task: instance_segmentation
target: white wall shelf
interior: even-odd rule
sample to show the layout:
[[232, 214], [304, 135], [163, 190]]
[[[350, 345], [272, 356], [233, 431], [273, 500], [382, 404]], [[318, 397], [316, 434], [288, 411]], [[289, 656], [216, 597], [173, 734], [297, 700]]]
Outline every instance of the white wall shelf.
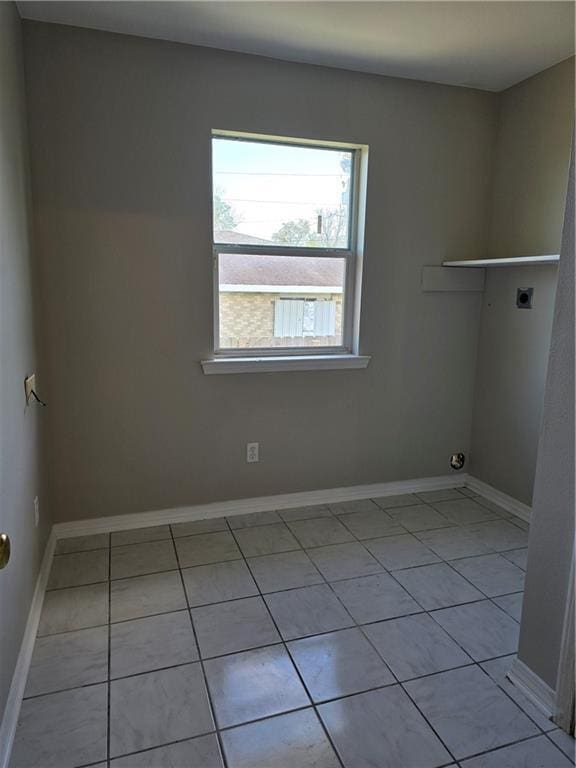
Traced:
[[538, 255], [540, 256], [519, 257], [486, 259], [454, 261], [443, 261], [443, 267], [466, 267], [470, 268], [489, 267], [507, 267], [528, 266], [547, 265], [559, 263], [559, 255]]

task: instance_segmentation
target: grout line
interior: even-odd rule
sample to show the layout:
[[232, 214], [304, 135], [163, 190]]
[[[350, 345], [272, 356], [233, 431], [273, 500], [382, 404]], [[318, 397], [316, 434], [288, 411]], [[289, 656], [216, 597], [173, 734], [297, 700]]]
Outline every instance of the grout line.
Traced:
[[[287, 655], [298, 678], [312, 706], [317, 719], [329, 742], [340, 765], [344, 768], [340, 755], [318, 711], [313, 698], [304, 679], [293, 658], [286, 640], [284, 639], [275, 619], [255, 577], [251, 569], [247, 559], [244, 555], [244, 562], [250, 573], [254, 581], [259, 592], [259, 596], [277, 632], [284, 650]], [[232, 534], [237, 545], [239, 545], [233, 530], [231, 529]]]
[[[164, 748], [196, 739], [208, 736], [217, 736], [216, 732], [212, 731], [194, 736], [163, 743], [153, 747], [148, 747], [144, 749], [120, 755], [113, 760], [122, 759], [136, 755], [145, 754], [160, 748]], [[479, 753], [459, 759], [461, 760], [467, 760], [496, 752], [501, 749], [511, 747], [544, 736], [549, 737], [549, 732], [542, 734], [536, 734], [516, 740], [498, 747], [491, 748]], [[312, 708], [310, 707], [300, 707], [280, 714], [251, 720], [237, 725], [227, 726], [221, 729], [224, 733], [244, 726], [258, 723], [284, 715], [301, 712]], [[87, 768], [99, 765], [101, 764], [92, 762], [88, 764], [83, 764], [77, 768]], [[452, 761], [449, 763], [444, 763], [438, 768], [447, 768], [457, 764]], [[556, 744], [549, 739], [557, 750], [562, 752]]]
[[[294, 638], [294, 640], [288, 641], [284, 640], [272, 615], [266, 601], [265, 596], [267, 594], [276, 594], [280, 592], [291, 591], [302, 588], [304, 587], [291, 587], [287, 589], [278, 590], [268, 593], [263, 593], [257, 581], [252, 573], [248, 559], [240, 549], [241, 557], [234, 561], [216, 561], [215, 563], [201, 564], [204, 565], [215, 565], [219, 562], [236, 562], [239, 560], [243, 560], [253, 577], [259, 594], [253, 596], [260, 597], [266, 607], [271, 619], [279, 634], [280, 642], [271, 645], [282, 645], [288, 654], [299, 678], [312, 703], [311, 705], [315, 712], [324, 731], [325, 732], [337, 755], [340, 761], [340, 757], [327, 731], [322, 719], [317, 711], [317, 707], [323, 704], [357, 695], [362, 693], [366, 693], [369, 691], [363, 691], [345, 695], [323, 701], [316, 704], [312, 699], [304, 680], [301, 675], [294, 661], [287, 642], [295, 642], [306, 639], [310, 637], [315, 637], [334, 632], [343, 631], [347, 629], [351, 629], [352, 627], [337, 629], [327, 633], [325, 632], [318, 633], [300, 638]], [[223, 759], [226, 760], [224, 753], [223, 748], [219, 734], [219, 731], [226, 730], [243, 726], [253, 722], [258, 722], [270, 719], [272, 717], [280, 716], [283, 714], [288, 714], [288, 712], [282, 713], [278, 713], [274, 715], [268, 715], [264, 717], [231, 726], [226, 726], [223, 728], [219, 728], [217, 724], [209, 688], [204, 668], [204, 661], [201, 655], [193, 620], [191, 614], [191, 609], [185, 587], [182, 570], [189, 570], [187, 568], [183, 569], [180, 563], [175, 544], [175, 538], [171, 525], [170, 527], [171, 538], [175, 551], [176, 549], [176, 559], [181, 582], [184, 593], [192, 627], [199, 654], [199, 663], [201, 662], [204, 678], [204, 682], [214, 719], [214, 723], [216, 728], [216, 734], [222, 754]], [[108, 591], [109, 595], [108, 606], [108, 632], [109, 636], [108, 645], [108, 710], [107, 749], [107, 760], [110, 761], [110, 689], [111, 673], [110, 662], [111, 646], [110, 641], [111, 623], [111, 601], [110, 597], [112, 582], [110, 578], [111, 572], [111, 559], [112, 547], [108, 547], [109, 553], [109, 572]], [[342, 542], [343, 544], [356, 542], [361, 544], [366, 552], [382, 566], [382, 571], [372, 574], [368, 574], [367, 576], [374, 576], [385, 573], [391, 576], [398, 585], [400, 583], [394, 577], [394, 572], [387, 569], [368, 550], [364, 542], [368, 541], [372, 541], [375, 539], [387, 538], [387, 536], [378, 536], [371, 539], [367, 539], [359, 540], [351, 530], [350, 532], [353, 537], [353, 541], [347, 542]], [[368, 622], [361, 624], [351, 617], [355, 628], [359, 629], [366, 638], [375, 649], [378, 655], [386, 666], [388, 668], [386, 661], [372, 643], [362, 630], [362, 627], [371, 625], [400, 619], [405, 616], [400, 616], [398, 617], [391, 617], [387, 619], [382, 619], [372, 622]], [[366, 578], [366, 576], [349, 577], [342, 579], [337, 579], [330, 583], [327, 578], [320, 571], [319, 573], [321, 580], [320, 585], [325, 584], [330, 588], [340, 602], [341, 602], [339, 597], [331, 587], [331, 583], [336, 583], [340, 581], [346, 581], [354, 579]], [[474, 666], [478, 666], [482, 669], [480, 665], [488, 661], [489, 661], [514, 654], [503, 654], [505, 655], [493, 657], [479, 662], [472, 660], [470, 664], [462, 665], [453, 669], [460, 669]], [[491, 678], [485, 670], [482, 670], [497, 687], [504, 692], [508, 699], [533, 722], [529, 715], [527, 715], [508, 693], [495, 681]], [[443, 672], [434, 672], [429, 674], [416, 677], [398, 683], [403, 689], [403, 684], [420, 678], [434, 676]], [[453, 568], [448, 561], [441, 557], [441, 562], [446, 563], [455, 572], [467, 581], [469, 580]], [[459, 529], [464, 526], [454, 525], [452, 526], [445, 527], [436, 530], [448, 530]], [[430, 616], [436, 610], [440, 610], [443, 608], [427, 610], [422, 608], [422, 613]], [[143, 674], [148, 674], [151, 672], [160, 670], [154, 669], [147, 672], [139, 673], [136, 675], [131, 675], [120, 678], [114, 678], [117, 679], [125, 679], [128, 677], [137, 676]], [[133, 578], [139, 578], [142, 576], [156, 575], [154, 574], [142, 574], [137, 576], [125, 577], [120, 580], [125, 580]], [[130, 621], [141, 619], [147, 617], [136, 617], [133, 619], [126, 619], [119, 622], [113, 622], [116, 623], [123, 623]], [[218, 657], [211, 657], [214, 658], [219, 658], [222, 656], [229, 656], [244, 652], [245, 651], [236, 651], [228, 654], [224, 654]], [[155, 745], [154, 747], [148, 748], [145, 750], [141, 750], [138, 752], [146, 752], [166, 745]], [[376, 687], [368, 690], [377, 690], [381, 688], [386, 688], [397, 683], [390, 683], [389, 685]], [[234, 534], [234, 530], [243, 530], [245, 529], [229, 529], [236, 543], [238, 544], [237, 538]], [[321, 547], [310, 547], [307, 549], [317, 549], [326, 547], [336, 546], [328, 543], [328, 545], [321, 545]], [[303, 551], [306, 556], [310, 559], [308, 553], [303, 546], [299, 549], [289, 551]], [[417, 605], [420, 605], [418, 601], [400, 584], [401, 588], [410, 595]], [[182, 611], [166, 611], [159, 614], [150, 614], [150, 616], [156, 615], [160, 615], [168, 613], [176, 613]], [[270, 647], [271, 643], [267, 645], [254, 648], [246, 649], [246, 651], [256, 650], [259, 648]], [[516, 545], [508, 550], [502, 550], [503, 551], [512, 551], [523, 548]], [[70, 630], [64, 633], [53, 633], [49, 635], [46, 635], [47, 637], [80, 630]], [[289, 710], [292, 712], [310, 708], [309, 706]], [[453, 638], [452, 639], [462, 650], [467, 655], [468, 655], [464, 648]], [[472, 555], [465, 558], [452, 558], [455, 560], [462, 559], [466, 559], [469, 557], [480, 557], [483, 555]], [[64, 587], [58, 589], [72, 589], [77, 586], [90, 586], [88, 585], [74, 585], [74, 587]], [[427, 718], [421, 712], [414, 701], [414, 704], [424, 719], [428, 722]], [[411, 568], [422, 567], [426, 566], [409, 566], [408, 568], [400, 569], [395, 570], [407, 570]], [[458, 605], [464, 605], [479, 602], [479, 600], [476, 600]], [[236, 600], [245, 599], [247, 598], [233, 598], [231, 601], [220, 601], [223, 602], [232, 602]], [[478, 754], [485, 754], [494, 751], [494, 749], [490, 749]], [[330, 519], [325, 516], [317, 518], [305, 518], [308, 519]], [[496, 552], [492, 550], [482, 554], [496, 554]], [[391, 669], [390, 671], [394, 680], [398, 680]], [[525, 741], [535, 737], [536, 736], [531, 736], [519, 741]], [[407, 531], [408, 535], [413, 535], [418, 532]], [[486, 596], [486, 600], [493, 602], [492, 597]], [[186, 739], [178, 740], [181, 741], [187, 741], [194, 737], [187, 737]], [[56, 691], [45, 694], [39, 694], [39, 696], [50, 695]], [[311, 562], [314, 568], [319, 570], [312, 560]], [[152, 542], [134, 542], [135, 544], [144, 543], [154, 543]], [[281, 521], [290, 530], [291, 530], [285, 521]], [[208, 603], [204, 605], [215, 605], [219, 603]], [[495, 605], [507, 615], [505, 611], [496, 604]], [[428, 723], [434, 733], [437, 733], [432, 726]], [[540, 732], [542, 729], [535, 723], [534, 723]], [[95, 765], [98, 763], [93, 763], [89, 764], [85, 764], [86, 766], [91, 765]], [[164, 667], [158, 669], [168, 669], [173, 667]], [[339, 520], [338, 516], [333, 515], [333, 518]], [[93, 683], [87, 685], [93, 685], [100, 684], [102, 683]], [[506, 594], [517, 594], [520, 592], [514, 592]], [[415, 614], [407, 614], [410, 615], [419, 615], [420, 611]], [[202, 566], [190, 566], [189, 568], [200, 567]], [[185, 665], [172, 665], [174, 667], [183, 666]], [[549, 732], [542, 732], [547, 736]], [[405, 535], [403, 534], [389, 534], [392, 535]], [[346, 607], [342, 604], [347, 613], [348, 613]], [[501, 597], [505, 595], [497, 595], [496, 597]], [[230, 527], [228, 522], [226, 519], [226, 524]], [[442, 628], [450, 638], [450, 635]], [[61, 553], [64, 554], [75, 554], [73, 553]], [[270, 553], [273, 554], [284, 554], [282, 553]], [[308, 585], [311, 586], [320, 586], [317, 584], [315, 585]], [[469, 582], [477, 589], [479, 588]], [[346, 514], [354, 514], [353, 512], [351, 513], [343, 513]], [[84, 627], [80, 629], [90, 629]], [[198, 663], [198, 662], [187, 662], [190, 663]], [[76, 686], [79, 687], [88, 687], [86, 686]], [[180, 743], [178, 742], [168, 742], [171, 743]], [[253, 526], [257, 528], [262, 526]], [[177, 537], [181, 539], [186, 537]], [[102, 582], [93, 582], [97, 584]], [[450, 608], [455, 606], [446, 606]], [[37, 697], [28, 697], [32, 699]], [[301, 522], [299, 521], [290, 521], [293, 522]], [[344, 525], [343, 521], [339, 521]], [[258, 558], [262, 556], [254, 556]], [[193, 606], [197, 608], [201, 606]], [[443, 670], [447, 672], [451, 670]], [[554, 743], [554, 747], [558, 748]], [[133, 755], [137, 753], [129, 753]], [[488, 522], [495, 522], [493, 521], [485, 521]], [[123, 546], [130, 546], [128, 545], [120, 545]], [[64, 689], [67, 690], [74, 690], [72, 689]], [[449, 749], [448, 752], [452, 754]], [[465, 758], [468, 759], [469, 755]], [[440, 741], [443, 743], [441, 738]]]
[[[492, 754], [506, 748], [514, 747], [516, 745], [525, 743], [537, 738], [549, 735], [546, 733], [540, 733], [525, 737], [524, 737], [497, 747], [493, 747], [486, 750], [460, 759], [462, 762], [466, 760], [475, 759], [481, 756]], [[547, 768], [543, 766], [542, 768]], [[508, 768], [508, 766], [504, 767]]]
[[[109, 572], [108, 589], [108, 621], [107, 628], [108, 632], [107, 655], [107, 737], [106, 752], [106, 765], [109, 766], [110, 762], [111, 719], [111, 685], [110, 681], [111, 671], [111, 587], [112, 583], [111, 578], [111, 547], [109, 547], [109, 559], [108, 568]], [[109, 534], [109, 545], [111, 542], [111, 534]]]
[[[544, 733], [544, 734], [555, 748], [565, 755], [569, 761], [575, 759], [575, 755], [573, 752], [572, 756], [568, 756], [560, 746], [553, 741], [550, 734], [551, 734], [559, 730], [567, 737], [571, 738], [573, 742], [575, 741], [575, 736], [571, 735], [564, 731], [551, 720], [555, 727], [555, 728]], [[572, 747], [574, 752], [575, 744], [573, 743]]]
[[175, 553], [181, 585], [183, 590], [187, 608], [188, 615], [198, 655], [198, 660], [202, 673], [202, 677], [210, 711], [211, 713], [219, 749], [224, 768], [227, 768], [228, 764], [219, 731], [216, 713], [206, 674], [204, 660], [202, 656], [200, 645], [193, 619], [185, 584], [176, 543], [171, 524], [169, 527], [172, 544]]
[[[541, 733], [545, 733], [533, 717], [520, 706], [504, 687], [494, 680], [481, 665], [494, 660], [492, 659], [479, 662], [478, 665], [482, 671], [491, 681], [495, 683], [498, 687], [506, 696], [510, 701], [514, 703], [535, 726]], [[518, 690], [512, 682], [511, 686]], [[542, 718], [546, 720], [546, 718], [542, 713]], [[551, 717], [547, 720], [551, 721]], [[517, 654], [510, 654], [514, 656]]]
[[[421, 616], [425, 614], [432, 618], [432, 614], [444, 608], [431, 611], [419, 610], [420, 611], [368, 622], [358, 623], [351, 616], [354, 625], [327, 631], [318, 632], [296, 637], [292, 639], [284, 640], [280, 635], [280, 640], [271, 643], [267, 643], [242, 650], [243, 651], [233, 651], [203, 658], [206, 661], [211, 661], [217, 659], [229, 657], [237, 654], [255, 650], [260, 650], [285, 643], [287, 645], [301, 641], [313, 639], [329, 634], [333, 634], [346, 631], [352, 629], [358, 629], [373, 646], [384, 662], [388, 665], [385, 659], [364, 632], [364, 628], [395, 621], [414, 616]], [[201, 657], [199, 655], [199, 659], [150, 669], [132, 673], [127, 675], [121, 675], [114, 677], [110, 676], [110, 682], [146, 675], [153, 672], [182, 667], [197, 663]], [[102, 679], [79, 685], [75, 685], [60, 689], [52, 690], [30, 696], [24, 697], [27, 699], [32, 699], [72, 690], [92, 687], [106, 683], [106, 679]], [[473, 664], [481, 664], [515, 655], [514, 653], [510, 653], [498, 654], [478, 662], [473, 660], [466, 651], [464, 651], [470, 659], [470, 663], [463, 664], [440, 671], [449, 671], [453, 669], [470, 666]], [[168, 615], [172, 613], [183, 613], [188, 611], [188, 609], [181, 609], [181, 610], [137, 618], [133, 621], [138, 621], [142, 619], [151, 618], [160, 615]], [[428, 677], [440, 672], [433, 672], [402, 680], [397, 679], [397, 683], [407, 682], [424, 677]], [[243, 599], [263, 597], [265, 602], [266, 595], [259, 594], [237, 599]], [[437, 626], [457, 644], [458, 644], [447, 631], [440, 625]], [[226, 602], [234, 602], [234, 600], [218, 602], [207, 605], [220, 605]], [[322, 703], [345, 697], [335, 697], [335, 699], [323, 700]], [[326, 586], [321, 584], [311, 585], [312, 586]], [[295, 589], [302, 589], [308, 587], [303, 587]], [[379, 687], [389, 687], [387, 686], [376, 686]]]

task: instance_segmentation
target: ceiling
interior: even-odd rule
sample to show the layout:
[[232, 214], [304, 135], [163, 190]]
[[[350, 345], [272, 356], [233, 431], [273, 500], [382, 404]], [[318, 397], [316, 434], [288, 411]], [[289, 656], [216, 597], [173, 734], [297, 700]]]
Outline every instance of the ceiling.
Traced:
[[187, 43], [359, 71], [498, 91], [508, 87], [574, 54], [574, 2], [488, 1], [480, 2], [414, 2], [407, 0], [392, 2], [248, 2], [240, 1], [122, 2], [61, 1], [41, 2], [33, 0], [17, 3], [24, 18]]

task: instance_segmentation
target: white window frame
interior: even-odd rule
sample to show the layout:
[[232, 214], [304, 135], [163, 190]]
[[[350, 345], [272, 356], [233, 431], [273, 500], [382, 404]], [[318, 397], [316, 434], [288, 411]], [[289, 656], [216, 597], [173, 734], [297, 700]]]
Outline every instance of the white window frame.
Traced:
[[[352, 160], [348, 248], [326, 248], [295, 246], [243, 245], [213, 242], [213, 210], [211, 216], [213, 271], [213, 338], [214, 359], [201, 362], [205, 373], [247, 372], [251, 366], [226, 366], [226, 362], [243, 361], [255, 363], [268, 358], [268, 366], [262, 366], [262, 370], [288, 370], [291, 357], [296, 364], [294, 370], [306, 370], [305, 359], [310, 358], [313, 369], [345, 367], [350, 369], [367, 367], [370, 357], [359, 355], [360, 295], [364, 234], [364, 222], [368, 147], [358, 144], [313, 140], [307, 140], [213, 129], [210, 139], [221, 137], [247, 141], [351, 152]], [[330, 258], [345, 258], [345, 266], [342, 308], [342, 344], [333, 346], [306, 346], [251, 348], [225, 348], [219, 346], [220, 328], [218, 255], [224, 253], [275, 256]], [[277, 368], [269, 366], [272, 358], [280, 363]]]

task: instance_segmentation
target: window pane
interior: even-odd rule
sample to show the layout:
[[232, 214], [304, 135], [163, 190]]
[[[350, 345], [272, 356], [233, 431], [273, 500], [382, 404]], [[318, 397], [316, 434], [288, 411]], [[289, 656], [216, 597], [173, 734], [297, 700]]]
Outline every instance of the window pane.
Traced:
[[218, 258], [219, 286], [219, 348], [224, 349], [241, 349], [279, 347], [317, 347], [342, 345], [342, 314], [345, 273], [345, 258], [292, 257], [259, 255], [220, 254]]
[[213, 185], [214, 243], [269, 244], [329, 248], [348, 248], [350, 233], [350, 207], [353, 152], [346, 151], [219, 138], [213, 138]]

